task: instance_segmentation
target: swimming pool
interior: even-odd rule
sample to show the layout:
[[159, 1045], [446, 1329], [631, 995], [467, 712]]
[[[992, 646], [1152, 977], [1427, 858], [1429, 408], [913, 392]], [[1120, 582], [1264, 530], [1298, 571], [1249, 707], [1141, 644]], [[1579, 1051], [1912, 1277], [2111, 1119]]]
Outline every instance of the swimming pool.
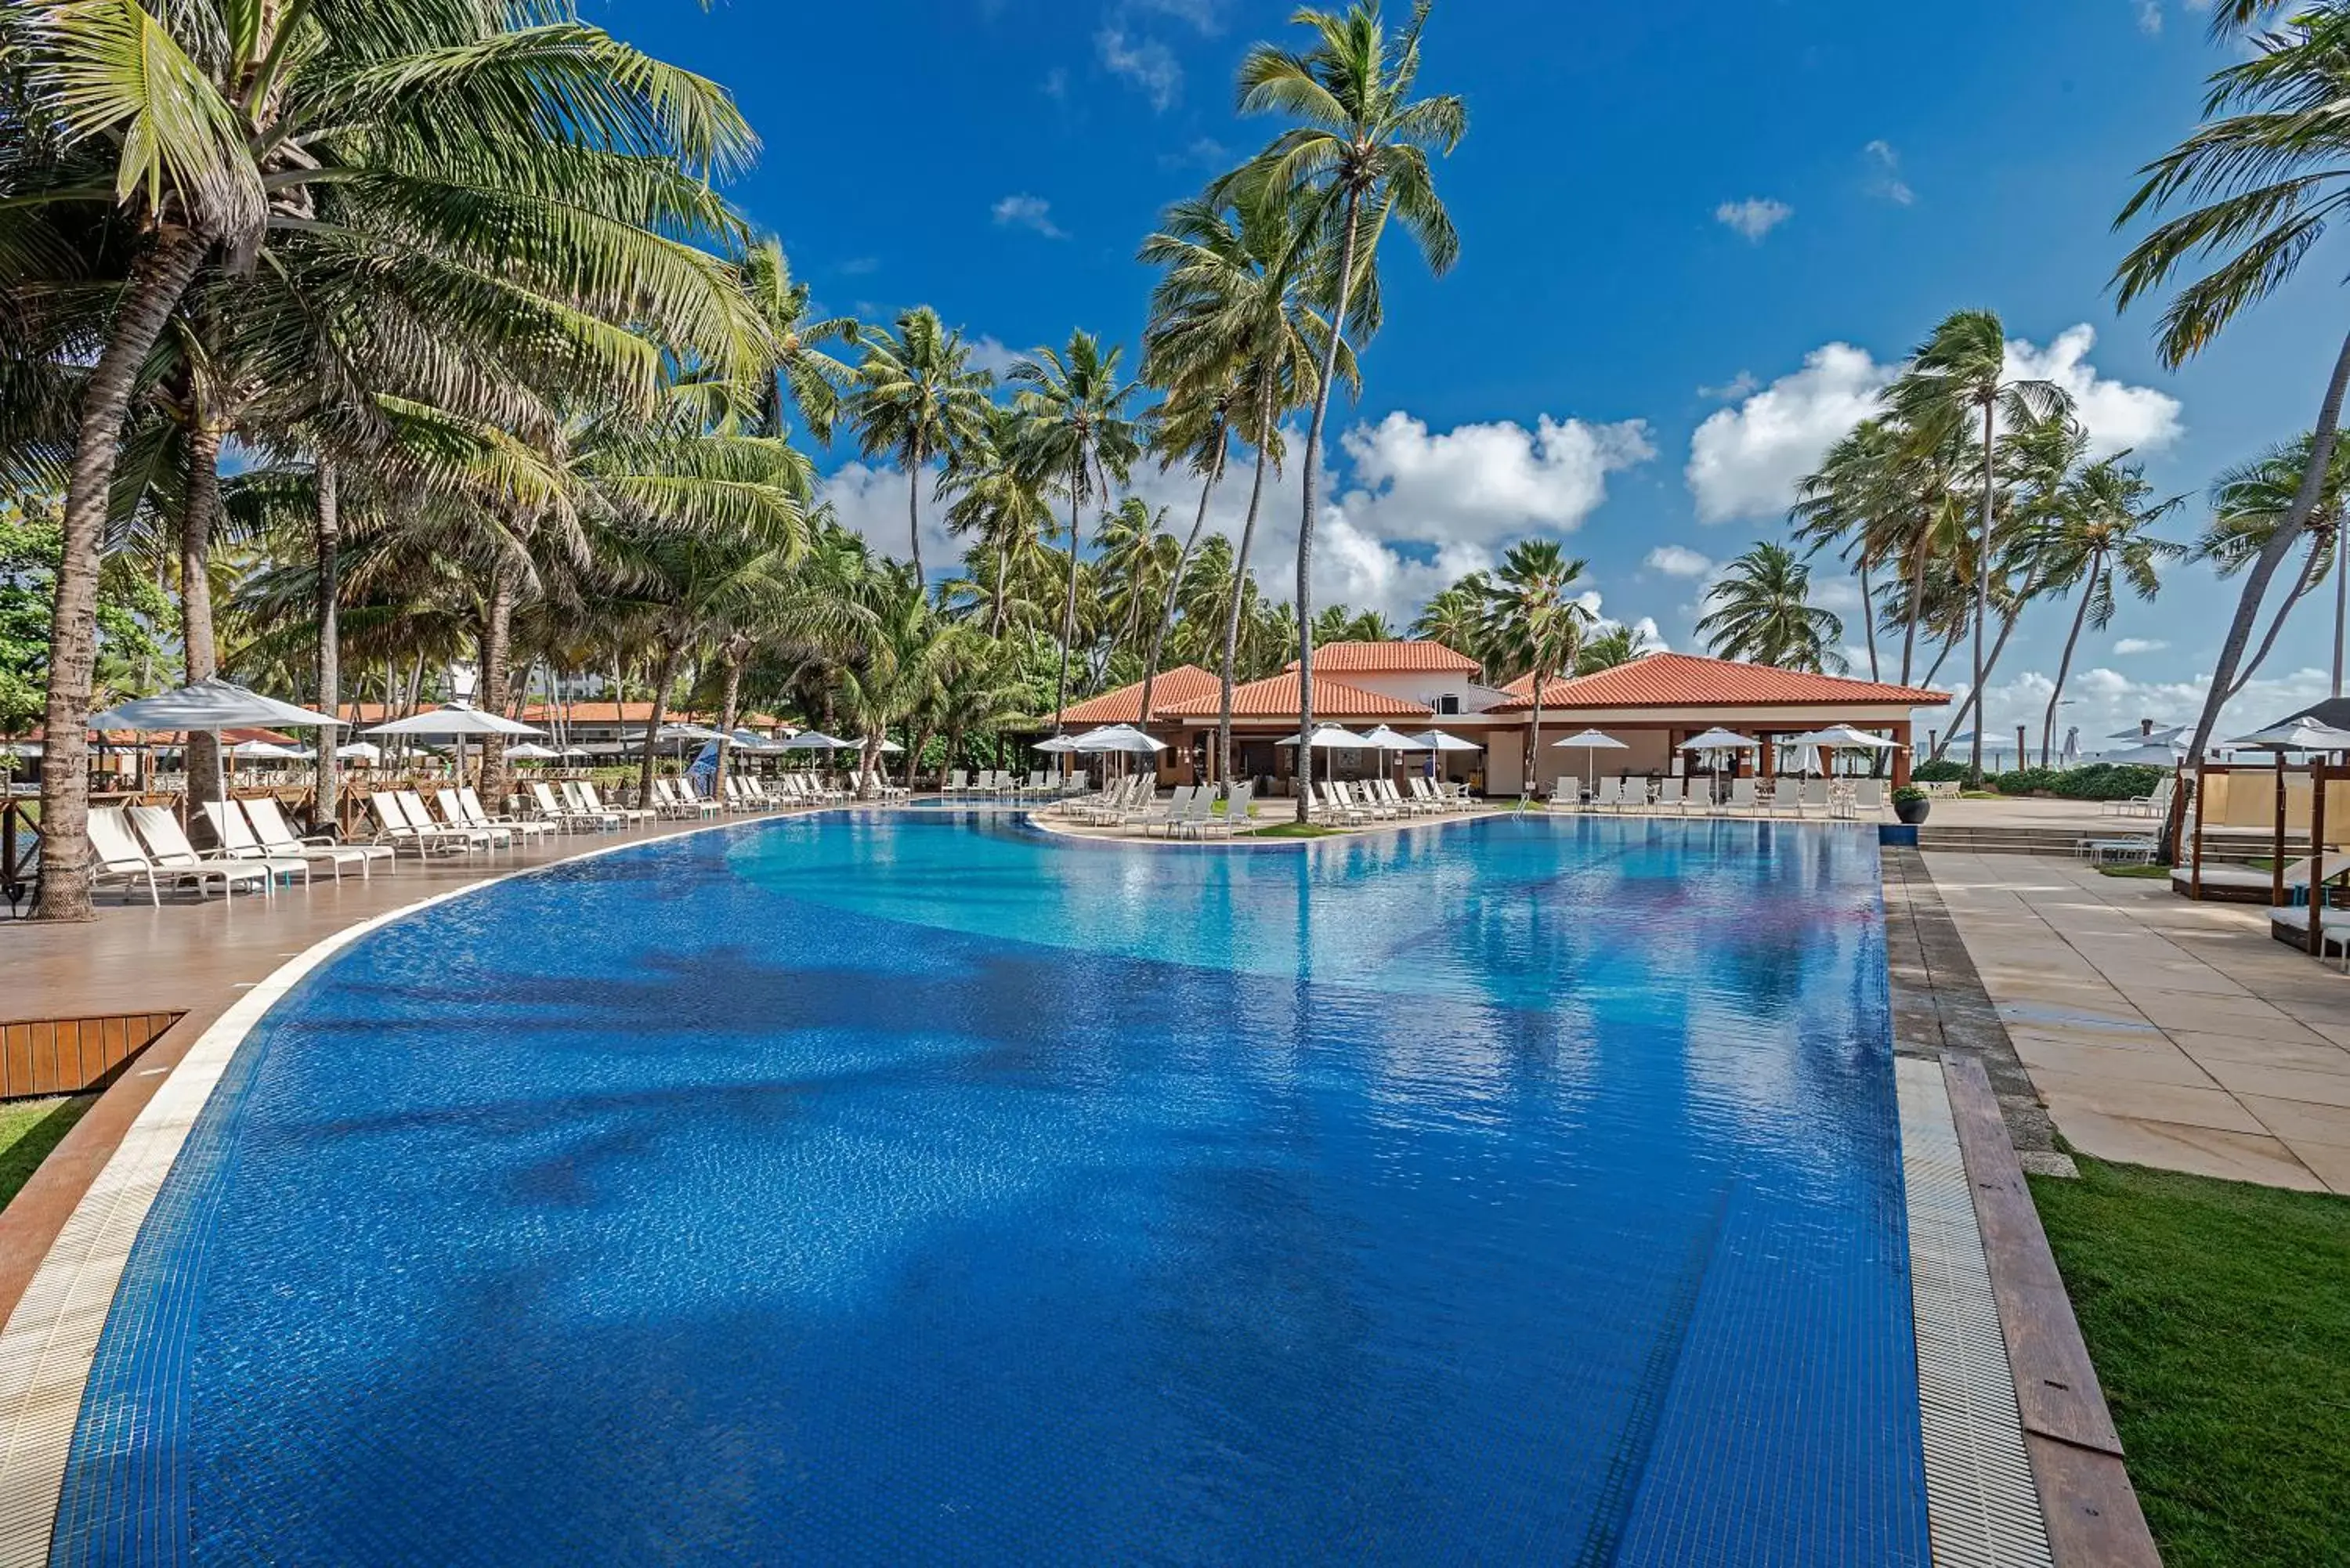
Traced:
[[362, 937], [269, 1013], [241, 1047], [148, 1218], [101, 1342], [68, 1469], [52, 1560], [86, 1563], [1223, 1562], [1927, 1563], [1926, 1516], [1874, 835], [1762, 823], [1501, 819], [1296, 846], [1172, 850], [1053, 840], [1002, 815], [901, 812], [810, 815], [696, 835], [510, 880]]

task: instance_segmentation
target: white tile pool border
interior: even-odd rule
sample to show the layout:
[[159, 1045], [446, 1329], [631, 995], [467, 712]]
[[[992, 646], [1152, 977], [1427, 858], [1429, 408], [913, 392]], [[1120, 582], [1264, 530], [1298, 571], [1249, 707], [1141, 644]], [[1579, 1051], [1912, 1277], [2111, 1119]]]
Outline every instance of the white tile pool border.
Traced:
[[1894, 1060], [1908, 1221], [1923, 1452], [1932, 1554], [1936, 1568], [2044, 1568], [2053, 1563], [1979, 1222], [1940, 1062], [1901, 1055]]
[[310, 972], [352, 942], [387, 925], [497, 884], [657, 844], [819, 814], [804, 813], [713, 823], [596, 848], [477, 878], [354, 923], [316, 942], [244, 992], [201, 1035], [155, 1091], [70, 1214], [0, 1331], [0, 1568], [44, 1568], [49, 1558], [66, 1467], [100, 1337], [137, 1238], [163, 1182], [239, 1046], [260, 1019]]

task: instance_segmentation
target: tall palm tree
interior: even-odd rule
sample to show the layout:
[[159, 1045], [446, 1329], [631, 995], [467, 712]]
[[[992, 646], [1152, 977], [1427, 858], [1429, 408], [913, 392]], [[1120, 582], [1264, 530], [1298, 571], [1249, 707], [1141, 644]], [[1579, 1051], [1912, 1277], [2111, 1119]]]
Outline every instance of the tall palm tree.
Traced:
[[1628, 664], [1659, 650], [1656, 643], [1645, 633], [1634, 626], [1617, 624], [1597, 631], [1585, 639], [1574, 661], [1573, 671], [1577, 676], [1588, 675]]
[[[2195, 555], [2210, 562], [2220, 577], [2231, 576], [2253, 563], [2289, 518], [2301, 492], [2315, 440], [2307, 432], [2220, 475], [2210, 489], [2213, 515], [2196, 543]], [[2233, 698], [2265, 661], [2293, 607], [2315, 587], [2331, 576], [2336, 587], [2330, 692], [2343, 695], [2345, 611], [2350, 609], [2350, 575], [2338, 570], [2338, 553], [2346, 514], [2350, 513], [2350, 448], [2336, 443], [2315, 501], [2303, 521], [2310, 546], [2291, 590], [2279, 607], [2259, 647], [2242, 664], [2226, 696]]]
[[1596, 619], [1575, 590], [1588, 565], [1584, 559], [1566, 557], [1557, 541], [1533, 538], [1512, 546], [1488, 584], [1483, 643], [1501, 663], [1531, 677], [1533, 709], [1523, 788], [1537, 791], [1544, 701], [1546, 685], [1564, 671], [1573, 670], [1586, 632]]
[[1431, 597], [1411, 625], [1412, 636], [1438, 642], [1487, 664], [1487, 609], [1492, 597], [1491, 576], [1485, 572], [1471, 572]]
[[1142, 450], [1147, 428], [1128, 409], [1139, 391], [1139, 383], [1119, 379], [1122, 349], [1114, 344], [1106, 350], [1096, 337], [1081, 330], [1072, 333], [1063, 352], [1042, 347], [1014, 364], [1008, 379], [1021, 389], [1014, 401], [1021, 421], [1019, 442], [1023, 459], [1035, 472], [1052, 475], [1069, 501], [1069, 556], [1061, 639], [1062, 655], [1055, 704], [1056, 733], [1062, 729], [1057, 716], [1066, 705], [1068, 658], [1076, 641], [1081, 553], [1081, 508], [1089, 503], [1106, 505], [1114, 483], [1124, 484]]
[[1166, 269], [1153, 291], [1145, 369], [1180, 399], [1201, 396], [1231, 379], [1239, 389], [1230, 415], [1235, 435], [1255, 448], [1251, 485], [1240, 538], [1231, 558], [1231, 590], [1224, 601], [1216, 776], [1228, 781], [1232, 772], [1232, 695], [1240, 662], [1243, 618], [1256, 594], [1248, 566], [1268, 467], [1277, 470], [1285, 454], [1282, 418], [1314, 394], [1325, 356], [1335, 343], [1338, 376], [1351, 386], [1358, 385], [1354, 355], [1315, 305], [1322, 287], [1306, 201], [1231, 202], [1211, 195], [1178, 202], [1162, 216], [1161, 227], [1143, 243], [1139, 259]]
[[198, 271], [215, 254], [242, 270], [294, 235], [364, 243], [387, 270], [448, 273], [440, 314], [539, 333], [540, 355], [576, 354], [574, 374], [647, 391], [660, 355], [648, 340], [613, 329], [627, 322], [723, 358], [740, 347], [746, 325], [720, 263], [695, 242], [737, 230], [709, 179], [743, 162], [754, 139], [730, 100], [709, 82], [667, 67], [551, 5], [525, 11], [411, 0], [320, 0], [281, 6], [194, 0], [153, 11], [133, 6], [18, 6], [0, 15], [11, 135], [0, 139], [0, 195], [11, 208], [10, 252], [23, 255], [68, 233], [110, 232], [125, 262], [109, 311], [93, 318], [76, 356], [88, 369], [67, 488], [64, 558], [57, 580], [43, 773], [44, 918], [88, 919], [86, 749], [99, 552], [118, 452], [143, 365]]
[[1296, 567], [1299, 642], [1298, 822], [1306, 821], [1311, 794], [1312, 667], [1311, 566], [1319, 453], [1341, 338], [1349, 324], [1361, 335], [1376, 325], [1376, 284], [1358, 288], [1375, 270], [1377, 246], [1390, 218], [1404, 225], [1434, 274], [1447, 272], [1458, 255], [1458, 236], [1432, 182], [1429, 154], [1450, 155], [1468, 128], [1465, 106], [1455, 95], [1414, 99], [1429, 0], [1419, 0], [1401, 35], [1388, 35], [1375, 0], [1339, 13], [1301, 8], [1292, 20], [1315, 34], [1314, 45], [1301, 52], [1259, 43], [1245, 57], [1238, 77], [1243, 113], [1277, 112], [1300, 122], [1276, 138], [1231, 181], [1243, 204], [1303, 202], [1305, 230], [1336, 254], [1333, 326], [1314, 393], [1301, 472], [1303, 496]]
[[[2350, 132], [2337, 112], [2343, 81], [2350, 76], [2350, 15], [2335, 5], [2296, 7], [2287, 24], [2242, 34], [2250, 56], [2213, 74], [2202, 107], [2203, 125], [2140, 171], [2145, 176], [2115, 221], [2116, 229], [2182, 202], [2189, 209], [2158, 224], [2123, 258], [2114, 280], [2122, 308], [2165, 286], [2183, 272], [2200, 272], [2174, 295], [2163, 314], [2156, 342], [2165, 365], [2175, 368], [2210, 346], [2239, 315], [2284, 286], [2350, 196]], [[2190, 745], [2190, 757], [2202, 756], [2224, 703], [2239, 684], [2239, 670], [2275, 574], [2308, 526], [2330, 472], [2345, 389], [2350, 388], [2350, 335], [2345, 335], [2323, 393], [2301, 483], [2282, 517], [2248, 563], [2244, 584]], [[2213, 30], [2225, 36], [2269, 21], [2283, 7], [2280, 0], [2229, 0], [2215, 10]]]
[[1846, 662], [1835, 649], [1844, 633], [1840, 618], [1810, 603], [1810, 567], [1784, 546], [1765, 540], [1728, 564], [1724, 577], [1707, 593], [1708, 612], [1694, 628], [1715, 656], [1802, 671], [1843, 673]]
[[930, 306], [907, 310], [898, 317], [894, 335], [869, 331], [865, 337], [865, 353], [847, 403], [847, 414], [858, 425], [860, 452], [867, 457], [894, 459], [908, 475], [910, 556], [917, 583], [925, 582], [920, 545], [920, 498], [928, 463], [941, 460], [951, 470], [957, 450], [985, 434], [990, 377], [970, 366], [970, 353], [959, 332], [948, 331]]
[[742, 287], [772, 339], [771, 369], [757, 378], [750, 433], [780, 438], [788, 433], [788, 409], [796, 408], [802, 422], [816, 441], [829, 442], [841, 408], [842, 390], [855, 380], [856, 370], [826, 350], [827, 345], [854, 345], [860, 337], [859, 326], [852, 317], [814, 317], [810, 286], [795, 279], [779, 242], [770, 237], [751, 244], [737, 265]]
[[1169, 631], [1176, 617], [1184, 579], [1206, 524], [1210, 503], [1228, 463], [1236, 410], [1245, 405], [1246, 391], [1234, 369], [1222, 380], [1189, 381], [1172, 389], [1159, 411], [1153, 444], [1163, 472], [1182, 461], [1201, 478], [1200, 496], [1191, 526], [1167, 576], [1146, 655], [1139, 712], [1146, 722], [1152, 711], [1155, 683]]
[[2186, 554], [2186, 546], [2151, 535], [2152, 526], [2184, 503], [2179, 495], [2156, 502], [2141, 471], [2116, 457], [2092, 464], [2067, 482], [2058, 529], [2058, 562], [2046, 576], [2050, 591], [2065, 591], [2077, 585], [2081, 594], [2043, 718], [2041, 766], [2051, 765], [2054, 725], [2078, 640], [2085, 626], [2102, 629], [2109, 624], [2116, 608], [2115, 582], [2117, 574], [2141, 601], [2151, 601], [2159, 593], [2159, 566]]
[[990, 404], [980, 438], [966, 443], [957, 455], [950, 479], [955, 494], [948, 509], [948, 527], [957, 536], [974, 537], [978, 542], [968, 553], [976, 597], [986, 604], [990, 637], [1003, 636], [1013, 607], [1031, 607], [1022, 589], [1043, 576], [1049, 553], [1044, 541], [1055, 524], [1040, 478], [1021, 451], [1022, 414], [1014, 408]]
[[[1986, 676], [1985, 629], [1990, 606], [1994, 521], [1999, 504], [1996, 434], [2002, 417], [2012, 426], [2046, 419], [2067, 409], [2068, 400], [2060, 388], [2043, 379], [2012, 378], [2006, 373], [2004, 328], [1996, 312], [1963, 309], [1945, 318], [1914, 355], [1908, 369], [1887, 391], [1886, 401], [1909, 431], [1916, 451], [1932, 451], [1960, 430], [1979, 422], [1981, 436], [1980, 525], [1976, 549], [1972, 699], [1978, 701]], [[1977, 719], [1968, 776], [1977, 783], [1981, 779], [1983, 725]]]

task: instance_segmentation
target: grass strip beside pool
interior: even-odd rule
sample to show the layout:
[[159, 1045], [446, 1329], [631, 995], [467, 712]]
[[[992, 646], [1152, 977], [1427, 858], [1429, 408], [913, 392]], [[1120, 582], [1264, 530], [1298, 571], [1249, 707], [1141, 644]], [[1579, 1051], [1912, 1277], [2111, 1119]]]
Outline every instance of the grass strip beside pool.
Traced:
[[2080, 1158], [2080, 1179], [2031, 1179], [2034, 1198], [2112, 1408], [2148, 1521], [2170, 1568], [2350, 1563], [2350, 1200]]
[[0, 1106], [0, 1208], [12, 1199], [47, 1157], [97, 1098], [93, 1094], [75, 1096], [26, 1101]]

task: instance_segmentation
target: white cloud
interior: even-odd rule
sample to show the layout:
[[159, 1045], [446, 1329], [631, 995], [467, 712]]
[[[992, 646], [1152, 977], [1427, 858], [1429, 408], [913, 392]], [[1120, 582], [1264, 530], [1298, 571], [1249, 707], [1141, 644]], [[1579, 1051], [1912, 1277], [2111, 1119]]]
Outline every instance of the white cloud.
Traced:
[[844, 275], [854, 276], [868, 275], [877, 271], [881, 265], [878, 257], [862, 256], [848, 259], [837, 265], [837, 271]]
[[[819, 482], [816, 501], [830, 504], [839, 524], [866, 539], [878, 552], [901, 561], [909, 557], [908, 482], [904, 472], [893, 465], [871, 465], [852, 460]], [[946, 503], [934, 497], [935, 471], [924, 472], [920, 499], [924, 569], [934, 576], [957, 561], [962, 545], [945, 529]]]
[[2167, 640], [2133, 638], [2126, 638], [2116, 640], [2111, 650], [2116, 656], [2126, 657], [2161, 651], [2170, 647]]
[[2133, 0], [2138, 28], [2148, 36], [2158, 36], [2163, 30], [2164, 20], [2160, 0]]
[[1772, 198], [1749, 198], [1740, 202], [1724, 202], [1714, 212], [1714, 218], [1752, 243], [1759, 244], [1772, 230], [1793, 216], [1793, 208], [1785, 203]]
[[1856, 580], [1839, 576], [1820, 577], [1815, 575], [1811, 585], [1809, 602], [1814, 606], [1832, 611], [1841, 616], [1858, 612], [1861, 607], [1861, 598]]
[[1196, 168], [1218, 169], [1232, 161], [1232, 149], [1212, 137], [1201, 136], [1195, 139], [1181, 150], [1161, 154], [1159, 161], [1161, 167], [1170, 169]]
[[1911, 205], [1916, 199], [1914, 190], [1899, 176], [1899, 152], [1882, 138], [1866, 143], [1862, 153], [1871, 167], [1871, 175], [1866, 187], [1868, 193], [1904, 206]]
[[1068, 73], [1065, 67], [1055, 67], [1049, 69], [1040, 84], [1039, 89], [1045, 97], [1057, 100], [1066, 99], [1068, 90]]
[[971, 366], [1003, 379], [1016, 362], [1028, 356], [1023, 351], [1010, 348], [992, 335], [983, 334], [966, 340]]
[[1561, 421], [1542, 414], [1532, 431], [1512, 421], [1468, 424], [1440, 434], [1409, 414], [1398, 410], [1374, 425], [1358, 425], [1341, 437], [1356, 485], [1344, 503], [1359, 525], [1375, 537], [1493, 545], [1527, 532], [1571, 533], [1605, 499], [1607, 475], [1654, 457], [1643, 421], [1595, 425], [1575, 418]]
[[[1816, 465], [1831, 445], [1877, 410], [1877, 395], [1902, 367], [1877, 363], [1867, 351], [1836, 341], [1807, 354], [1803, 369], [1709, 416], [1694, 433], [1685, 475], [1702, 523], [1776, 516], [1794, 503], [1797, 483]], [[2179, 400], [2156, 389], [2128, 385], [2102, 376], [2086, 359], [2096, 340], [2094, 327], [2083, 323], [2061, 333], [2044, 348], [2017, 338], [2007, 345], [2006, 373], [2010, 378], [2053, 380], [2073, 398], [2096, 458], [2127, 448], [2145, 454], [2171, 445], [2183, 432]]]
[[1113, 26], [1103, 28], [1095, 38], [1101, 64], [1113, 74], [1133, 84], [1151, 103], [1155, 111], [1165, 112], [1180, 94], [1182, 70], [1173, 53], [1163, 44], [1149, 38], [1130, 38], [1122, 28]]
[[1051, 204], [1047, 200], [1024, 192], [1007, 195], [995, 202], [991, 209], [993, 221], [1000, 227], [1024, 227], [1047, 238], [1065, 239], [1069, 235], [1051, 219]]
[[[2067, 728], [2077, 728], [2083, 753], [2120, 748], [2128, 742], [2106, 737], [2137, 731], [2141, 721], [2191, 726], [2198, 721], [2209, 686], [2208, 673], [2173, 681], [2139, 681], [2108, 666], [2076, 671], [2067, 684], [2054, 725], [2054, 742], [2060, 753]], [[2305, 667], [2272, 678], [2255, 678], [2224, 711], [2213, 738], [2219, 742], [2327, 697], [2332, 687], [2327, 670]], [[2034, 761], [2053, 681], [2046, 672], [2027, 669], [2008, 679], [1995, 679], [1989, 690], [1989, 735], [2012, 739], [2017, 724], [2024, 725]], [[1942, 687], [1954, 694], [1950, 708], [1919, 711], [1919, 724], [1946, 732], [1966, 689], [1963, 682], [1944, 681]]]
[[1721, 401], [1737, 401], [1750, 395], [1762, 386], [1759, 379], [1751, 370], [1741, 369], [1729, 382], [1717, 386], [1700, 386], [1697, 389], [1698, 397]]
[[1711, 558], [1692, 549], [1678, 545], [1665, 545], [1652, 549], [1645, 558], [1644, 565], [1669, 576], [1688, 578], [1702, 576], [1712, 569], [1714, 564]]
[[2010, 340], [2006, 354], [2006, 373], [2012, 378], [2053, 380], [2074, 400], [2076, 415], [2089, 432], [2091, 457], [2103, 457], [2129, 448], [2142, 455], [2171, 445], [2183, 432], [2179, 400], [2155, 389], [2130, 386], [2102, 377], [2085, 360], [2097, 337], [2094, 327], [2082, 323], [2061, 333], [2043, 350], [2024, 340]]
[[1203, 35], [1213, 36], [1222, 28], [1223, 0], [1128, 0], [1128, 9], [1164, 15], [1187, 23]]
[[1774, 515], [1790, 506], [1797, 482], [1814, 468], [1828, 448], [1874, 410], [1878, 394], [1893, 376], [1893, 367], [1879, 366], [1866, 351], [1836, 341], [1809, 353], [1803, 369], [1747, 397], [1735, 408], [1714, 411], [1695, 431], [1685, 475], [1702, 524]]

